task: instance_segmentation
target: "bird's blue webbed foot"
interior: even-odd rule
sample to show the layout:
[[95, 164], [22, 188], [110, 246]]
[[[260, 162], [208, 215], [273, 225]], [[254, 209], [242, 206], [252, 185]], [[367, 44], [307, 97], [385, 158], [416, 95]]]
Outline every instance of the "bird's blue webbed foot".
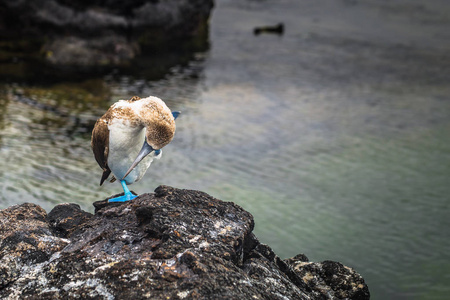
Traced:
[[137, 196], [131, 193], [126, 184], [125, 180], [122, 180], [120, 181], [124, 191], [124, 195], [122, 196], [116, 197], [108, 200], [108, 202], [124, 202], [132, 200], [137, 197]]

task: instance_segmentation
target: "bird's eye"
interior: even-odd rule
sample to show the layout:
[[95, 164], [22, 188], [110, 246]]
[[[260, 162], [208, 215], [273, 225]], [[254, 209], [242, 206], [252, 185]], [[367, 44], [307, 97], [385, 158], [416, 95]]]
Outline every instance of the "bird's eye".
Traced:
[[156, 156], [158, 156], [160, 154], [161, 150], [159, 149], [155, 150], [154, 151]]

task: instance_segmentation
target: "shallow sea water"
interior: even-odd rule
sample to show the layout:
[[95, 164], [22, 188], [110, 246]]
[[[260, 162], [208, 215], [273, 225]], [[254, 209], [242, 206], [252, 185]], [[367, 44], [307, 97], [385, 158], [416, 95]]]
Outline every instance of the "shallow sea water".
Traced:
[[[335, 260], [354, 268], [367, 280], [373, 299], [445, 299], [450, 292], [449, 196], [450, 192], [450, 38], [450, 8], [445, 1], [363, 1], [251, 1], [223, 0], [216, 3], [211, 22], [209, 51], [196, 54], [189, 64], [174, 67], [161, 80], [148, 80], [132, 74], [114, 74], [80, 83], [69, 83], [46, 86], [7, 83], [0, 95], [0, 171], [2, 208], [25, 201], [36, 203], [49, 210], [58, 203], [75, 202], [87, 210], [93, 211], [91, 203], [122, 191], [118, 183], [98, 186], [101, 173], [90, 150], [90, 131], [93, 123], [115, 100], [148, 95], [160, 96], [174, 110], [181, 110], [175, 140], [163, 150], [163, 159], [154, 162], [144, 178], [129, 188], [139, 193], [150, 192], [161, 184], [204, 191], [219, 199], [236, 202], [254, 215], [256, 224], [255, 231], [261, 242], [269, 244], [282, 259], [304, 252], [312, 261]], [[285, 35], [253, 35], [253, 27], [285, 23]], [[25, 94], [36, 102], [22, 101], [18, 94]]]

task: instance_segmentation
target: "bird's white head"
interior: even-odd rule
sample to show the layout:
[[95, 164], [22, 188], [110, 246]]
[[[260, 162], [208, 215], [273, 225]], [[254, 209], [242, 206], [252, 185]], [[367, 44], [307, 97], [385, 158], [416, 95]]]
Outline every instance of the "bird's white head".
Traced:
[[175, 120], [179, 113], [180, 112], [172, 112], [162, 100], [156, 97], [151, 96], [146, 98], [141, 99], [137, 97], [133, 97], [130, 101], [132, 101], [131, 105], [135, 118], [135, 119], [130, 122], [135, 122], [146, 128], [145, 136], [146, 136], [143, 146], [135, 160], [123, 178], [125, 178], [139, 163], [142, 159], [153, 151], [157, 154], [159, 154], [162, 148], [171, 142], [174, 136], [175, 130], [176, 129]]
[[176, 128], [175, 119], [171, 111], [163, 101], [156, 97], [150, 97], [138, 100], [140, 108], [136, 111], [146, 130], [146, 141], [153, 149], [157, 150], [161, 149], [169, 143], [170, 143], [173, 138]]

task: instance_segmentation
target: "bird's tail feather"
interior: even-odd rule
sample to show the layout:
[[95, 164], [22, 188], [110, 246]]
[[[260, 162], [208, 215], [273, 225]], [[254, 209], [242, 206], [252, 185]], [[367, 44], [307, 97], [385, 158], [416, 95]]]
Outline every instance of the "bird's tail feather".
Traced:
[[100, 187], [104, 182], [107, 178], [108, 178], [111, 173], [111, 170], [109, 169], [104, 169], [100, 182]]

